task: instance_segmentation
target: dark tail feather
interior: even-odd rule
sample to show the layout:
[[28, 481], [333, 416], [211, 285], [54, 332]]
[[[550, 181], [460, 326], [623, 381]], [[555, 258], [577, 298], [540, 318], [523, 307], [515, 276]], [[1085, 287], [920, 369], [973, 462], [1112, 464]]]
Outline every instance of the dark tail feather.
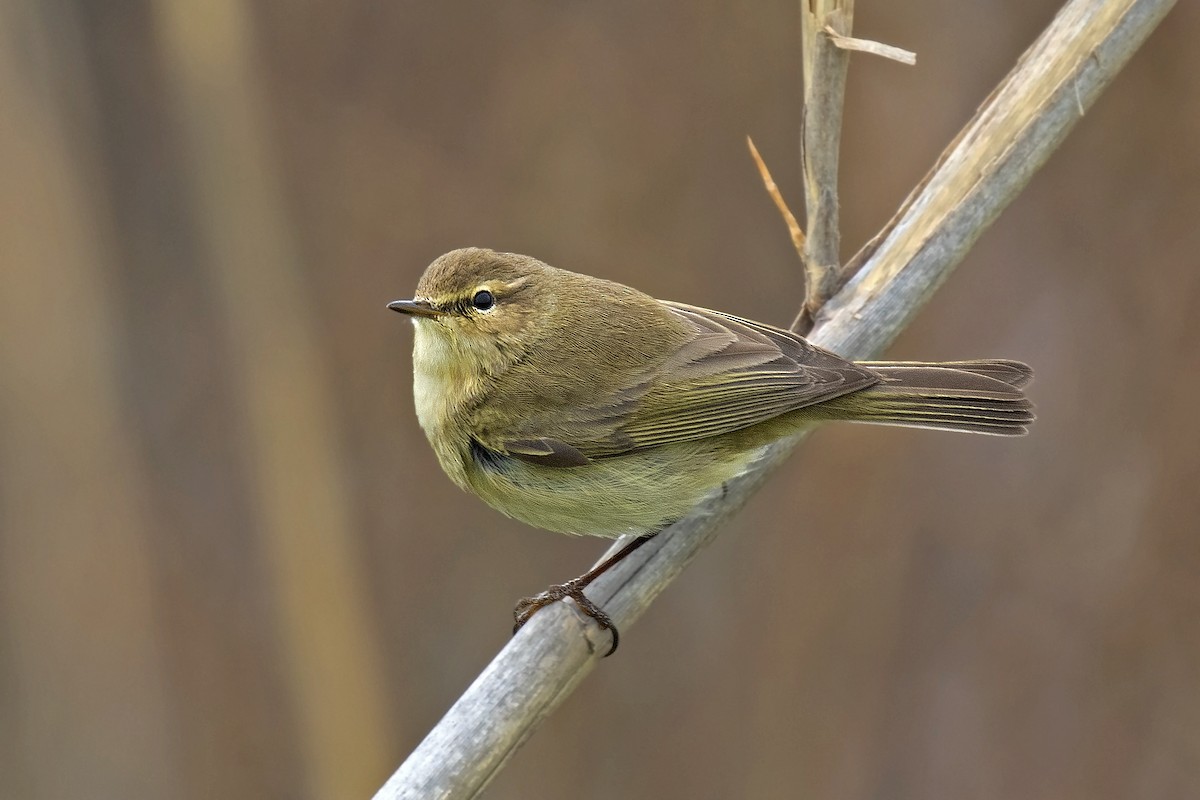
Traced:
[[860, 364], [879, 374], [883, 380], [874, 386], [828, 402], [830, 415], [861, 422], [931, 428], [1000, 435], [1024, 435], [1035, 418], [1032, 405], [1020, 389], [1032, 380], [1033, 372], [1027, 365], [1014, 361], [991, 360], [935, 363], [903, 362], [864, 362]]
[[909, 370], [928, 368], [956, 370], [999, 380], [1015, 388], [1022, 388], [1032, 381], [1034, 374], [1032, 368], [1020, 361], [996, 359], [998, 360], [975, 360], [952, 362], [898, 362], [890, 361], [868, 362], [857, 362], [862, 366], [880, 372], [890, 372], [895, 371], [901, 374]]

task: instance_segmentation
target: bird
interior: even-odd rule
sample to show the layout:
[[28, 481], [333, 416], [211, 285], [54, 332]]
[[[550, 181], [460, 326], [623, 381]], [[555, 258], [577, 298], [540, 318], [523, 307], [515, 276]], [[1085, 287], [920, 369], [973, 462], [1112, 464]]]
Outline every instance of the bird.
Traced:
[[423, 272], [413, 298], [390, 302], [387, 307], [410, 317], [414, 325], [413, 390], [417, 419], [446, 475], [456, 484], [504, 514], [535, 527], [566, 534], [634, 538], [618, 552], [584, 574], [516, 604], [514, 633], [540, 608], [567, 597], [612, 634], [611, 655], [620, 640], [612, 619], [583, 593], [590, 583], [752, 464], [773, 443], [828, 421], [839, 420], [1009, 436], [1024, 435], [1036, 416], [1024, 390], [1034, 371], [1023, 362], [1001, 359], [944, 362], [850, 361], [811, 343], [795, 332], [719, 311], [658, 299], [620, 283], [550, 266], [531, 256], [465, 247], [439, 256]]

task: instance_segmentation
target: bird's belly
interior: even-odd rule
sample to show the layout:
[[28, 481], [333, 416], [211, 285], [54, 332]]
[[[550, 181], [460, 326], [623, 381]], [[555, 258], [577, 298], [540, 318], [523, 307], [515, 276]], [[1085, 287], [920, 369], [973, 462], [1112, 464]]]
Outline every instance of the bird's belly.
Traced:
[[704, 497], [743, 471], [762, 451], [732, 451], [708, 440], [675, 444], [598, 460], [582, 467], [558, 468], [536, 465], [501, 454], [474, 457], [467, 471], [470, 488], [495, 509], [533, 526], [564, 533], [614, 537], [629, 533], [638, 534], [651, 532], [682, 517]]

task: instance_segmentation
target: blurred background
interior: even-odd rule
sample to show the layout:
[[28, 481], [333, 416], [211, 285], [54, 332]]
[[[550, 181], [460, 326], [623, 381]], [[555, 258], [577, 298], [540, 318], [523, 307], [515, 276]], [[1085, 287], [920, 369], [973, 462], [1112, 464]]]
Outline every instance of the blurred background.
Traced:
[[[787, 325], [802, 299], [801, 275], [787, 235], [745, 152], [749, 133], [798, 210], [799, 26], [796, 2], [450, 3], [4, 0], [0, 15], [0, 798], [356, 798], [372, 794], [508, 638], [513, 601], [582, 571], [606, 543], [548, 535], [502, 518], [444, 478], [416, 423], [411, 402], [411, 326], [383, 305], [411, 293], [425, 265], [444, 250], [472, 244], [525, 252], [557, 265], [631, 283], [653, 294]], [[497, 777], [488, 797], [1171, 798], [1200, 795], [1200, 313], [1200, 48], [1200, 7], [1182, 2], [891, 351], [893, 358], [1013, 357], [1034, 364], [1040, 421], [1024, 441], [852, 426], [829, 427], [813, 437]], [[860, 2], [854, 33], [917, 51], [917, 67], [856, 55], [850, 72], [842, 165], [843, 256], [848, 257], [880, 226], [1054, 13], [1058, 2]]]

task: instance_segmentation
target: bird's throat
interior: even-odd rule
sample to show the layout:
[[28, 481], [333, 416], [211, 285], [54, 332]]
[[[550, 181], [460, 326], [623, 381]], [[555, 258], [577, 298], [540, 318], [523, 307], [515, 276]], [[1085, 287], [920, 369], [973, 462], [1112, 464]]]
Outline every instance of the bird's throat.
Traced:
[[418, 320], [416, 325], [413, 356], [414, 374], [414, 397], [415, 409], [422, 428], [431, 436], [453, 422], [467, 407], [478, 389], [479, 377], [471, 367], [472, 361], [457, 353], [449, 338], [442, 331], [432, 328], [438, 323]]

